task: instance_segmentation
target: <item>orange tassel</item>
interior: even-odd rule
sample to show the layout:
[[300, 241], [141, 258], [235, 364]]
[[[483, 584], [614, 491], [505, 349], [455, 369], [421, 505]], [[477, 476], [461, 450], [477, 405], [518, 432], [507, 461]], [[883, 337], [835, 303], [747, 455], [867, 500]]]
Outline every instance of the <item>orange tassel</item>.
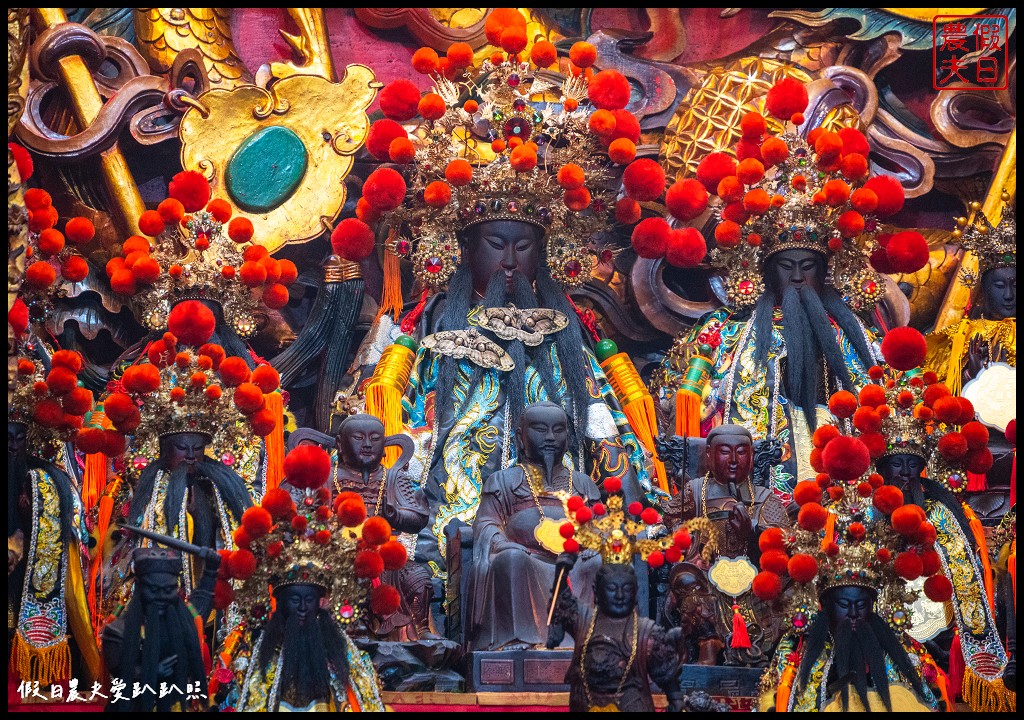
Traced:
[[265, 405], [275, 418], [275, 426], [271, 433], [265, 437], [264, 442], [267, 455], [267, 475], [265, 491], [277, 488], [284, 479], [283, 463], [285, 452], [285, 447], [283, 430], [284, 414], [283, 396], [276, 391], [264, 395]]
[[397, 231], [392, 229], [385, 244], [383, 268], [383, 286], [381, 302], [376, 317], [377, 321], [385, 314], [390, 314], [396, 323], [403, 308], [403, 303], [400, 259], [391, 249], [393, 241], [397, 238]]
[[676, 435], [684, 437], [701, 437], [701, 417], [703, 392], [711, 378], [713, 364], [710, 358], [712, 350], [709, 345], [700, 345], [697, 353], [690, 358], [676, 398]]
[[207, 676], [211, 672], [212, 664], [210, 649], [206, 641], [204, 619], [198, 615], [194, 615], [194, 621], [200, 645], [205, 669]]
[[994, 616], [995, 612], [994, 585], [994, 578], [983, 526], [973, 510], [966, 503], [962, 503], [963, 508], [975, 541], [977, 545], [978, 555], [982, 565], [984, 587], [989, 604]]
[[642, 446], [652, 457], [657, 483], [662, 490], [668, 492], [667, 472], [662, 461], [658, 458], [654, 442], [658, 434], [657, 422], [653, 398], [640, 377], [633, 362], [626, 353], [617, 353], [599, 362], [607, 377], [614, 393], [619, 400], [631, 428]]
[[1009, 554], [1007, 558], [1007, 571], [1011, 579], [1013, 594], [1014, 606], [1015, 608], [1016, 590], [1016, 541], [1015, 539], [1011, 542]]
[[788, 712], [789, 701], [796, 676], [798, 666], [800, 659], [799, 653], [795, 652], [789, 655], [787, 659], [787, 664], [782, 673], [776, 696], [776, 712]]
[[733, 619], [733, 629], [731, 643], [731, 647], [735, 649], [750, 649], [751, 643], [745, 621], [740, 611], [739, 605], [733, 605], [732, 608], [734, 612]]
[[701, 398], [693, 392], [681, 389], [677, 392], [676, 399], [675, 434], [682, 437], [701, 437]]
[[96, 532], [97, 548], [90, 562], [88, 604], [98, 638], [102, 628], [102, 623], [99, 617], [99, 607], [103, 589], [103, 581], [102, 570], [104, 546], [114, 507], [114, 496], [118, 491], [122, 482], [121, 478], [115, 478], [99, 500]]
[[96, 505], [105, 486], [107, 481], [107, 457], [102, 452], [85, 455], [85, 470], [82, 489], [82, 499], [86, 514]]
[[830, 511], [829, 511], [824, 530], [824, 535], [821, 546], [822, 550], [825, 550], [830, 544], [834, 542], [835, 535], [836, 515]]
[[[415, 351], [407, 345], [413, 344], [410, 337], [405, 340], [399, 338], [399, 342], [394, 343], [385, 349], [366, 388], [365, 395], [365, 409], [367, 414], [371, 414], [381, 420], [388, 435], [397, 434], [403, 432], [403, 416], [402, 399], [408, 385], [416, 355]], [[389, 447], [385, 449], [384, 466], [390, 468], [398, 459], [398, 447]]]

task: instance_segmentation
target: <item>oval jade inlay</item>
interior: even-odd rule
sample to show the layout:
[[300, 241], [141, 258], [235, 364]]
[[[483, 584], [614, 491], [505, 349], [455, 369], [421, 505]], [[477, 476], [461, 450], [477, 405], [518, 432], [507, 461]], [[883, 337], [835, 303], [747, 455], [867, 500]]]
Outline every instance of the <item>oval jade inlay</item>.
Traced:
[[248, 212], [268, 212], [286, 201], [302, 181], [308, 165], [308, 155], [302, 140], [290, 129], [278, 126], [264, 128], [249, 136], [237, 149], [227, 165], [226, 184], [230, 196], [239, 207]]

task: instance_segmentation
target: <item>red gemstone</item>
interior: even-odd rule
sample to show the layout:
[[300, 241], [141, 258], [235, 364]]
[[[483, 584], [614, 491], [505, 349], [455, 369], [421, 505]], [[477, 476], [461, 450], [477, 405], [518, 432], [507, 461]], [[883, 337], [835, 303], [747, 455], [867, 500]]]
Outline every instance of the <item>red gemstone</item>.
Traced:
[[574, 278], [578, 276], [582, 270], [581, 264], [575, 260], [571, 260], [565, 264], [563, 268], [567, 277]]
[[739, 290], [741, 294], [748, 295], [753, 292], [753, 282], [748, 280], [744, 280], [739, 283]]
[[609, 263], [613, 260], [614, 256], [611, 250], [606, 250], [601, 251], [600, 258], [601, 262]]
[[426, 271], [432, 274], [436, 274], [440, 272], [443, 266], [442, 260], [438, 257], [430, 257], [425, 261], [424, 266]]
[[397, 253], [401, 255], [405, 255], [409, 253], [411, 248], [410, 242], [406, 240], [402, 240], [397, 242], [395, 248]]
[[878, 287], [876, 282], [872, 280], [873, 281], [868, 281], [863, 284], [863, 290], [867, 293], [872, 294], [877, 291]]

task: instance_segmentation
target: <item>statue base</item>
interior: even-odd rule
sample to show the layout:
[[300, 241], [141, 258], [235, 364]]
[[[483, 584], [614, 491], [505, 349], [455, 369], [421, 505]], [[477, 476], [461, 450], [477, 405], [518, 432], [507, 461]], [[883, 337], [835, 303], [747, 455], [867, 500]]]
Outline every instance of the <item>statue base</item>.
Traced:
[[764, 672], [762, 668], [711, 666], [690, 664], [682, 666], [680, 677], [680, 687], [685, 694], [697, 690], [703, 690], [716, 701], [729, 703], [733, 711], [747, 712], [756, 707], [759, 691], [760, 680]]
[[467, 669], [471, 690], [478, 693], [539, 692], [568, 692], [568, 687], [564, 679], [572, 657], [572, 649], [546, 650], [529, 650], [479, 651], [470, 652], [467, 657]]
[[404, 642], [374, 640], [365, 638], [353, 638], [354, 643], [362, 650], [368, 654], [376, 669], [384, 690], [399, 692], [423, 692], [456, 693], [465, 691], [465, 679], [456, 669], [460, 667], [463, 654], [458, 643], [443, 638]]

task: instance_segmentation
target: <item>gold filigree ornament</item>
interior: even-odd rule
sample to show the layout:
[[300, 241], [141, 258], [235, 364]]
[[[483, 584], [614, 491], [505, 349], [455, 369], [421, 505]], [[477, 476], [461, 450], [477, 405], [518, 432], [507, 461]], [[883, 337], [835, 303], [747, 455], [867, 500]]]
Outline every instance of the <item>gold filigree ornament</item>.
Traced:
[[1004, 267], [1016, 267], [1016, 231], [1015, 208], [1011, 203], [1012, 198], [1005, 189], [1000, 196], [1003, 208], [1001, 217], [997, 224], [993, 224], [985, 214], [980, 202], [971, 202], [971, 217], [960, 217], [956, 219], [956, 227], [953, 232], [954, 238], [959, 240], [964, 249], [978, 256], [979, 266], [977, 273], [970, 271], [965, 268], [961, 270], [961, 282], [966, 286], [972, 288], [976, 286], [979, 279], [985, 272]]
[[218, 194], [227, 196], [240, 210], [240, 214], [263, 227], [259, 243], [272, 252], [288, 243], [302, 243], [321, 235], [339, 214], [347, 197], [344, 180], [353, 166], [353, 156], [365, 142], [370, 125], [366, 113], [380, 86], [370, 68], [356, 64], [347, 66], [344, 77], [337, 83], [315, 75], [296, 74], [261, 85], [243, 85], [230, 90], [214, 89], [200, 95], [182, 117], [180, 128], [182, 166], [203, 173]]
[[468, 322], [491, 331], [500, 338], [507, 340], [518, 340], [529, 346], [537, 346], [543, 342], [544, 336], [553, 334], [565, 328], [569, 319], [561, 312], [546, 308], [520, 309], [510, 305], [502, 308], [485, 308], [478, 306], [471, 310]]
[[515, 368], [514, 360], [503, 348], [481, 334], [474, 327], [466, 330], [442, 331], [425, 337], [421, 342], [422, 347], [442, 355], [458, 359], [468, 359], [474, 364], [480, 367], [508, 372]]

